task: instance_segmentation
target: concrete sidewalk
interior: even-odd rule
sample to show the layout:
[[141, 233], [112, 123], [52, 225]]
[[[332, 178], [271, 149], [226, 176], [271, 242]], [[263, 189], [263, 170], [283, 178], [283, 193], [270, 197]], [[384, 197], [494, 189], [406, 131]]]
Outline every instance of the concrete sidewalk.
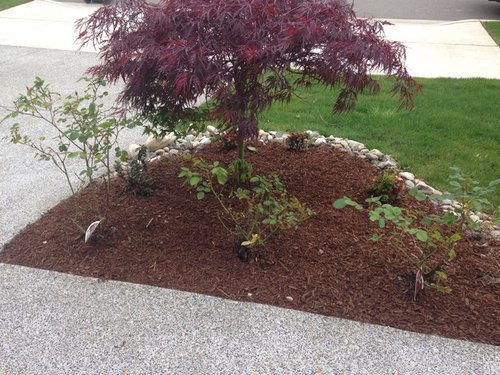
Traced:
[[[77, 35], [75, 31], [74, 22], [81, 18], [87, 17], [101, 6], [98, 4], [87, 4], [82, 1], [81, 3], [62, 3], [50, 0], [35, 0], [16, 7], [10, 8], [0, 12], [0, 45], [17, 46], [61, 50], [76, 51], [80, 46], [75, 43]], [[92, 47], [86, 47], [81, 51], [96, 52]]]
[[452, 22], [407, 20], [389, 20], [394, 25], [386, 25], [384, 29], [387, 39], [401, 42], [406, 46], [407, 62], [407, 67], [410, 74], [415, 77], [435, 78], [440, 77], [463, 78], [473, 78], [477, 77], [495, 79], [500, 79], [500, 49], [478, 20], [468, 20]]
[[195, 294], [134, 284], [85, 278], [46, 271], [0, 264], [0, 374], [288, 374], [489, 374], [499, 374], [499, 351], [497, 347], [441, 338], [351, 321], [253, 303], [238, 302]]
[[[148, 286], [78, 277], [54, 272], [0, 264], [0, 374], [319, 374], [500, 374], [500, 351], [497, 347], [408, 332], [395, 329], [250, 303], [244, 303]], [[0, 105], [8, 105], [38, 74], [56, 90], [68, 93], [79, 87], [77, 80], [89, 66], [97, 62], [95, 53], [76, 53], [72, 24], [74, 20], [87, 15], [98, 6], [38, 0], [0, 13]], [[36, 220], [47, 210], [70, 193], [52, 164], [35, 161], [31, 151], [1, 140], [8, 130], [0, 128], [0, 247], [27, 224]], [[402, 29], [386, 29], [390, 36], [410, 38], [417, 45], [427, 45], [424, 29], [415, 31], [415, 22]], [[40, 134], [41, 124], [35, 121], [26, 123], [33, 135]], [[142, 140], [139, 133], [126, 134], [123, 144]], [[440, 33], [451, 24], [428, 24]], [[469, 73], [475, 76], [485, 72], [470, 68]], [[111, 97], [115, 97], [119, 88], [110, 88]], [[469, 44], [485, 44], [474, 39]]]

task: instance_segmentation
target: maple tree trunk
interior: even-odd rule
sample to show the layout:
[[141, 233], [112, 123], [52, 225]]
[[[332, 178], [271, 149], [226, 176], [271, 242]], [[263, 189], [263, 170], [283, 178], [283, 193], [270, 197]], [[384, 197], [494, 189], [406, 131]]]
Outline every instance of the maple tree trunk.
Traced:
[[238, 151], [238, 157], [242, 162], [244, 159], [244, 145], [245, 143], [243, 139], [238, 139], [238, 145], [237, 143]]

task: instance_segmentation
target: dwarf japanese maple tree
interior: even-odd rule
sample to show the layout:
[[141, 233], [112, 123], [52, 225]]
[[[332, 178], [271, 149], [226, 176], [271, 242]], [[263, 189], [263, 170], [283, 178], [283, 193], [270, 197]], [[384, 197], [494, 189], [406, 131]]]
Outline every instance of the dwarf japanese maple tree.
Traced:
[[357, 19], [351, 6], [343, 0], [164, 0], [157, 4], [151, 4], [143, 0], [119, 0], [115, 5], [102, 7], [88, 18], [78, 21], [79, 39], [83, 45], [91, 43], [100, 48], [102, 62], [89, 70], [93, 74], [100, 74], [112, 82], [123, 78], [125, 85], [120, 97], [122, 102], [146, 113], [162, 112], [175, 121], [191, 115], [198, 96], [205, 95], [213, 100], [209, 113], [223, 129], [232, 129], [238, 135], [239, 157], [243, 158], [244, 140], [258, 136], [258, 115], [275, 101], [289, 101], [294, 88], [299, 85], [309, 86], [314, 82], [340, 88], [340, 93], [332, 102], [334, 112], [353, 109], [359, 92], [377, 93], [380, 87], [370, 74], [381, 73], [395, 78], [393, 93], [399, 96], [402, 107], [413, 108], [413, 94], [421, 88], [409, 75], [404, 66], [405, 49], [401, 44], [384, 40], [381, 22]]

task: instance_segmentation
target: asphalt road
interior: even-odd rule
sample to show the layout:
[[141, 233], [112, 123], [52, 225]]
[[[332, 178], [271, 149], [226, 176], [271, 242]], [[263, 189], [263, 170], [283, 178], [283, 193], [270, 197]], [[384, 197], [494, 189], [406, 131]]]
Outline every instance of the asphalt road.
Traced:
[[[439, 20], [455, 21], [469, 19], [494, 20], [500, 20], [500, 2], [484, 0], [346, 0], [354, 5], [354, 9], [359, 17], [367, 17], [391, 19]], [[84, 2], [84, 0], [57, 0], [64, 2]], [[103, 0], [91, 0], [97, 3], [102, 3]], [[159, 0], [153, 0], [155, 3]]]

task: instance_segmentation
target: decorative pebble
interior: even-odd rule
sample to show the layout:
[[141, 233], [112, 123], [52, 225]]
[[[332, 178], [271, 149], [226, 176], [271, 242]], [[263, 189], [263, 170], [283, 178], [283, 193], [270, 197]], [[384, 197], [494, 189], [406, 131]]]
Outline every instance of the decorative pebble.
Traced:
[[316, 131], [307, 130], [306, 132], [310, 138], [314, 139], [319, 137], [321, 135]]
[[408, 188], [410, 189], [415, 187], [415, 183], [413, 181], [407, 180], [406, 179], [405, 184], [407, 187]]
[[289, 296], [286, 296], [286, 300], [291, 301], [289, 302], [293, 301], [293, 297]]
[[377, 161], [379, 160], [379, 156], [375, 153], [372, 151], [370, 151], [365, 154], [365, 155], [368, 160], [372, 161], [377, 160]]
[[314, 143], [315, 146], [319, 146], [327, 143], [326, 139], [324, 137], [320, 137], [316, 139]]
[[414, 181], [415, 179], [415, 178], [414, 174], [413, 174], [409, 172], [401, 172], [400, 171], [399, 176], [407, 180]]
[[207, 130], [210, 134], [210, 135], [214, 136], [219, 134], [219, 133], [218, 129], [211, 125], [209, 125], [208, 127], [207, 125]]
[[430, 186], [425, 183], [425, 182], [417, 180], [419, 181], [416, 183], [416, 187], [421, 190], [425, 190], [423, 191], [430, 194], [434, 193], [434, 189]]
[[378, 163], [377, 166], [381, 169], [393, 169], [397, 168], [397, 164], [394, 162], [389, 160]]
[[166, 136], [162, 138], [157, 138], [152, 135], [148, 137], [145, 144], [148, 150], [152, 152], [170, 145], [171, 143], [175, 142], [176, 138], [177, 138], [173, 132], [171, 132]]
[[359, 151], [358, 152], [362, 155], [364, 155], [370, 151], [366, 148], [364, 148]]
[[128, 148], [128, 153], [129, 157], [133, 159], [134, 158], [136, 157], [138, 153], [141, 146], [138, 144], [130, 144]]
[[339, 144], [346, 150], [350, 152], [351, 151], [352, 151], [349, 145], [348, 146], [348, 142], [344, 140], [341, 140], [337, 143]]
[[475, 222], [480, 222], [481, 220], [479, 216], [475, 214], [471, 214], [470, 217], [471, 220]]
[[362, 149], [366, 149], [365, 145], [362, 143], [355, 141], [351, 140], [347, 140], [348, 144], [352, 151], [357, 152], [361, 151]]
[[[381, 160], [382, 160], [385, 155], [379, 150], [377, 149], [371, 149], [373, 150], [369, 151], [369, 154], [374, 155], [376, 159]], [[353, 151], [355, 151], [354, 149]]]

